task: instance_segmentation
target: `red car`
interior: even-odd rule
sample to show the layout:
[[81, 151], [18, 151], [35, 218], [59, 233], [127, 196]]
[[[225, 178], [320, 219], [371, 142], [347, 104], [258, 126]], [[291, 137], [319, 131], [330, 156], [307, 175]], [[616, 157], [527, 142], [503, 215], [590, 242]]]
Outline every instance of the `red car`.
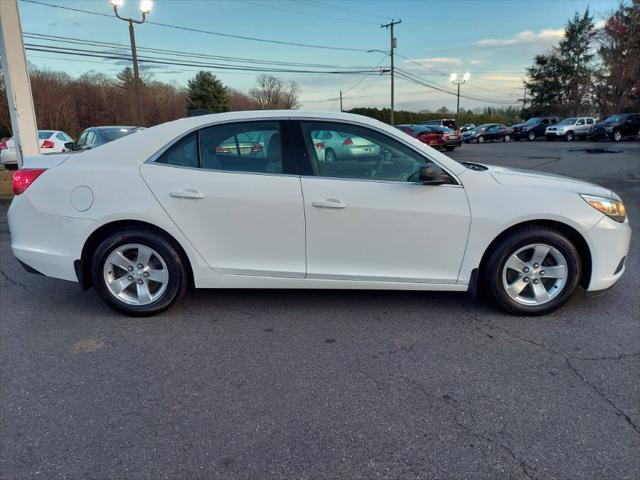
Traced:
[[462, 142], [461, 135], [457, 132], [446, 127], [430, 125], [398, 125], [397, 128], [426, 144], [434, 148], [445, 149], [448, 151], [452, 151], [457, 147], [461, 146]]

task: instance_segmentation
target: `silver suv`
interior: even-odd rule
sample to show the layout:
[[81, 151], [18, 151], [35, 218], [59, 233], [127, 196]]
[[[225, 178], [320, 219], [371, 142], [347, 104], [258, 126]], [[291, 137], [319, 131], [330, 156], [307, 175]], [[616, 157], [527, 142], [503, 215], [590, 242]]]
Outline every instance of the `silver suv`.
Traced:
[[564, 119], [557, 124], [546, 128], [545, 135], [547, 140], [553, 140], [557, 138], [563, 138], [567, 141], [572, 141], [577, 138], [582, 139], [587, 138], [596, 122], [595, 118], [591, 117], [570, 117]]

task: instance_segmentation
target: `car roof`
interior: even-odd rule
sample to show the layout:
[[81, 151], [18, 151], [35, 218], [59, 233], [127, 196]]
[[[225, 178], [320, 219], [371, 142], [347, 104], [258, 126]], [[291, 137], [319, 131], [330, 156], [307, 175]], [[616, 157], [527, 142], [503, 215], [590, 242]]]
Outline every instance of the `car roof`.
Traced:
[[[97, 149], [88, 150], [79, 155], [71, 157], [88, 159], [94, 157], [101, 159], [106, 155], [113, 156], [112, 162], [119, 161], [128, 162], [134, 159], [141, 163], [179, 138], [194, 130], [223, 123], [246, 121], [293, 120], [303, 120], [325, 122], [341, 122], [368, 127], [380, 130], [401, 141], [410, 143], [419, 150], [426, 150], [428, 155], [455, 174], [465, 171], [465, 167], [445, 155], [426, 146], [421, 141], [405, 138], [401, 131], [392, 126], [372, 118], [350, 113], [302, 110], [255, 110], [218, 113], [183, 118], [160, 124], [140, 131], [134, 136], [130, 135], [104, 145]], [[127, 150], [130, 155], [121, 155], [122, 150]]]

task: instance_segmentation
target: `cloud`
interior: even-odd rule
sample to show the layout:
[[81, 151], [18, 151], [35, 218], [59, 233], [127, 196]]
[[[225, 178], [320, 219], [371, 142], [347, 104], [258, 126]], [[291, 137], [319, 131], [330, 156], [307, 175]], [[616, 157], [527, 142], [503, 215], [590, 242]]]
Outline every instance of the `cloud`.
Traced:
[[564, 37], [564, 29], [544, 29], [536, 33], [528, 30], [520, 32], [509, 38], [486, 38], [475, 42], [475, 45], [480, 46], [489, 46], [493, 47], [517, 45], [532, 44], [547, 44], [555, 42]]
[[414, 59], [413, 62], [423, 64], [443, 64], [458, 65], [463, 63], [462, 59], [455, 57], [433, 57], [431, 58]]
[[606, 25], [607, 21], [603, 19], [595, 22], [594, 25], [595, 29], [599, 30], [604, 28]]
[[485, 61], [476, 59], [473, 59], [469, 61], [473, 65], [480, 65], [486, 63]]

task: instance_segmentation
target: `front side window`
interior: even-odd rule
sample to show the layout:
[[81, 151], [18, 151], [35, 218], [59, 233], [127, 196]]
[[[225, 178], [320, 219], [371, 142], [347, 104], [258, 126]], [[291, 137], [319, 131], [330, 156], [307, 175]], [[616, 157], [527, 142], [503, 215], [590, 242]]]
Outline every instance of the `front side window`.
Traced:
[[594, 123], [594, 119], [592, 118], [588, 118], [587, 120], [587, 124], [592, 125]]
[[[406, 181], [423, 166], [427, 164], [429, 160], [396, 140], [382, 133], [355, 125], [319, 122], [302, 122], [303, 133], [310, 152], [311, 167], [316, 176], [335, 178], [398, 181]], [[331, 132], [329, 136], [320, 132]]]
[[228, 171], [266, 173], [283, 173], [282, 139], [280, 122], [274, 122], [249, 122], [218, 125], [205, 128], [200, 131], [200, 159], [202, 168]]

